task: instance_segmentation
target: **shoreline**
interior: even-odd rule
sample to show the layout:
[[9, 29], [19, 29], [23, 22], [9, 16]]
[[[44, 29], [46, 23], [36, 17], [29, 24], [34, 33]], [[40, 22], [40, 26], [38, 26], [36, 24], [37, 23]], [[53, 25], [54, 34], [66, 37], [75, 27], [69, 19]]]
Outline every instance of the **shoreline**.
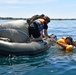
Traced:
[[[19, 18], [7, 17], [0, 17], [0, 20], [27, 20], [29, 18]], [[76, 18], [51, 18], [51, 20], [76, 20]]]

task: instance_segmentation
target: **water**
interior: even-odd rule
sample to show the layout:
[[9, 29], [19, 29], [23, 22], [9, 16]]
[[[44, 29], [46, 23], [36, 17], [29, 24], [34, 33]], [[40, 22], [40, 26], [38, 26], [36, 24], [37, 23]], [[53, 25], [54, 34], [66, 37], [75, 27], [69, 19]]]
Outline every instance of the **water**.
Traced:
[[[23, 56], [13, 56], [12, 58], [10, 57], [0, 57], [0, 75], [40, 75], [38, 74], [43, 75], [76, 75], [76, 53], [75, 49], [73, 52], [66, 53], [60, 50], [59, 50], [54, 46], [51, 47], [51, 48], [44, 52], [40, 53], [36, 55], [31, 56], [27, 55]], [[76, 39], [75, 35], [76, 37], [76, 20], [52, 20], [50, 24], [49, 25], [49, 31], [48, 29], [49, 34], [53, 34], [52, 33], [56, 34], [58, 38], [62, 37], [63, 36], [71, 36], [75, 39], [74, 40]], [[6, 20], [1, 20], [0, 22], [4, 22]]]

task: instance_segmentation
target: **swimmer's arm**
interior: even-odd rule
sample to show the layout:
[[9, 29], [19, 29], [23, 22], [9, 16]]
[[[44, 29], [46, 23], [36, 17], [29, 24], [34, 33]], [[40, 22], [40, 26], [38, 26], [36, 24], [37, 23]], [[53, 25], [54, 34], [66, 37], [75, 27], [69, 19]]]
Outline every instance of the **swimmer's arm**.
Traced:
[[66, 48], [67, 45], [60, 43], [56, 41], [56, 44], [60, 45], [61, 47]]

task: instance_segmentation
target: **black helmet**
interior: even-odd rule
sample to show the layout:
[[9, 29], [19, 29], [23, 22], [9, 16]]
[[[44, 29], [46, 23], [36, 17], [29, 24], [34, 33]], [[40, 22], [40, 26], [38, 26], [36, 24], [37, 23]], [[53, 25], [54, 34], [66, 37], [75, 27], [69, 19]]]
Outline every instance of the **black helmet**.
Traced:
[[44, 16], [43, 19], [45, 19], [47, 22], [48, 24], [50, 22], [50, 18], [48, 16]]

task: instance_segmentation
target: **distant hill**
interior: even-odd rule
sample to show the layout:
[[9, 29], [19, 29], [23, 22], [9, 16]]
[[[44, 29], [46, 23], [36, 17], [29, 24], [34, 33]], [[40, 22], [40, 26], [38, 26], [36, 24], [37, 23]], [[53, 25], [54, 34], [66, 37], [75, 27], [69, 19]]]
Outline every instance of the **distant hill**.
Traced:
[[[0, 17], [0, 19], [5, 20], [9, 19], [10, 20], [27, 20], [29, 18], [19, 18], [7, 17]], [[76, 20], [76, 18], [51, 18], [51, 20]]]
[[7, 17], [0, 17], [0, 19], [5, 20], [9, 19], [12, 20], [20, 20], [22, 19], [25, 20], [29, 18], [19, 18]]

